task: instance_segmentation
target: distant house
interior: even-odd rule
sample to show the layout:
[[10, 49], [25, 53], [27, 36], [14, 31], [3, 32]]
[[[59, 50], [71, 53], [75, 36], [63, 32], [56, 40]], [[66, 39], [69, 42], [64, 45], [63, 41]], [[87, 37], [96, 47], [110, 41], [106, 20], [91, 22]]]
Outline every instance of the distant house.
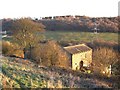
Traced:
[[84, 44], [80, 44], [78, 45], [70, 46], [64, 47], [64, 48], [68, 54], [70, 62], [70, 67], [74, 70], [79, 70], [81, 68], [81, 64], [86, 67], [88, 67], [92, 62], [92, 49], [86, 45]]

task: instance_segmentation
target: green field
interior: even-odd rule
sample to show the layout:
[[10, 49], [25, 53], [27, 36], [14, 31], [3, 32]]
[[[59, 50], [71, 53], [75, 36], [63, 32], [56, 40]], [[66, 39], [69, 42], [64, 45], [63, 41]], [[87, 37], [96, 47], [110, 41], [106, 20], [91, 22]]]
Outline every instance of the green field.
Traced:
[[45, 35], [46, 39], [54, 39], [58, 41], [77, 41], [81, 42], [79, 41], [89, 42], [93, 40], [99, 39], [102, 40], [109, 41], [118, 42], [118, 33], [99, 33], [95, 34], [91, 32], [78, 32], [66, 31], [68, 32], [60, 31], [48, 31], [44, 33], [46, 34]]
[[[65, 31], [45, 31], [47, 32], [43, 33], [45, 36], [45, 40], [51, 40], [64, 41], [71, 42], [69, 41], [83, 42], [90, 42], [97, 39], [107, 41], [118, 42], [118, 33], [107, 33], [109, 32], [105, 33], [99, 33], [95, 34], [91, 32], [79, 32]], [[3, 40], [6, 40], [11, 41], [11, 38], [3, 38]]]

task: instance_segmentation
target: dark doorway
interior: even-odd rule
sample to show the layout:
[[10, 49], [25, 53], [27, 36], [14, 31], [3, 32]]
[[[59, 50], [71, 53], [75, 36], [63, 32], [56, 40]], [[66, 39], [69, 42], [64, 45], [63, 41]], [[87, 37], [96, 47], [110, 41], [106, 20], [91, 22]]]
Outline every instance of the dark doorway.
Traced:
[[83, 66], [83, 61], [80, 61], [79, 66], [80, 66], [80, 70], [82, 70]]

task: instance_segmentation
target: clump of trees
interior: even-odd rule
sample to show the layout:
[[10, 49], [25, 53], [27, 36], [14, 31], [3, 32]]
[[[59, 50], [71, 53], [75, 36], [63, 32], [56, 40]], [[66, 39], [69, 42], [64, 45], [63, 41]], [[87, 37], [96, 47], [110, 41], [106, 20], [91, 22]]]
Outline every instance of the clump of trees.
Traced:
[[41, 65], [50, 66], [66, 67], [69, 67], [69, 63], [67, 53], [63, 51], [63, 49], [59, 46], [57, 42], [53, 41], [48, 41], [47, 43], [41, 44], [36, 47], [35, 46], [32, 50], [32, 54], [31, 52], [32, 59], [36, 60], [34, 61]]
[[35, 45], [39, 43], [39, 42], [43, 37], [43, 35], [38, 36], [37, 32], [38, 33], [44, 31], [44, 27], [45, 29], [44, 25], [40, 24], [42, 23], [37, 23], [32, 20], [33, 19], [26, 18], [22, 18], [20, 19], [12, 20], [9, 25], [9, 30], [12, 34], [13, 38], [13, 41], [17, 43], [17, 45], [18, 43], [20, 47], [19, 49], [23, 50], [25, 56], [27, 50], [28, 48], [31, 52], [31, 48], [35, 46]]
[[[47, 30], [56, 31], [54, 30], [59, 30], [68, 31], [66, 30], [77, 31], [92, 32], [94, 31], [92, 30], [95, 26], [95, 23], [97, 23], [97, 27], [100, 29], [99, 32], [118, 32], [120, 31], [118, 25], [119, 27], [119, 21], [120, 17], [108, 17], [110, 18], [106, 17], [95, 18], [87, 17], [80, 17], [79, 19], [71, 17], [71, 19], [69, 18], [64, 18], [64, 21], [62, 16], [61, 19], [59, 16], [59, 19], [49, 20], [39, 20], [39, 22], [41, 22], [46, 26]], [[38, 21], [37, 19], [36, 21]]]
[[[9, 24], [9, 28], [8, 29], [11, 33], [13, 37], [13, 42], [18, 44], [20, 46], [15, 48], [17, 48], [17, 50], [19, 50], [23, 51], [23, 58], [27, 58], [32, 59], [38, 64], [41, 64], [47, 66], [55, 66], [64, 67], [68, 67], [68, 58], [66, 52], [64, 52], [62, 48], [59, 46], [57, 42], [53, 41], [49, 41], [46, 43], [41, 43], [39, 42], [43, 39], [43, 35], [41, 34], [37, 34], [42, 32], [45, 31], [45, 26], [43, 24], [39, 23], [36, 22], [31, 19], [27, 18], [20, 18], [22, 19], [10, 20]], [[15, 47], [14, 46], [6, 45], [8, 46], [3, 45], [4, 47], [3, 53], [5, 53], [7, 55], [11, 55], [13, 51], [11, 51], [16, 49], [11, 49]], [[4, 26], [4, 28], [5, 28], [7, 29], [8, 28]], [[14, 55], [16, 55], [15, 53]], [[27, 56], [29, 57], [26, 57]]]

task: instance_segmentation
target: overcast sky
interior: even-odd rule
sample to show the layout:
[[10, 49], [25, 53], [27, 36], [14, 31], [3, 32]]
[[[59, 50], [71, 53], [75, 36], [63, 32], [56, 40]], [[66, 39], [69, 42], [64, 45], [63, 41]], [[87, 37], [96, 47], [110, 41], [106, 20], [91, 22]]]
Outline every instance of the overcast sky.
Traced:
[[1, 0], [0, 3], [0, 9], [1, 13], [0, 14], [0, 18], [12, 18], [29, 17], [33, 17], [31, 18], [37, 17], [37, 18], [46, 16], [50, 16], [67, 15], [83, 15], [93, 17], [109, 17], [118, 16], [118, 4], [119, 0]]

